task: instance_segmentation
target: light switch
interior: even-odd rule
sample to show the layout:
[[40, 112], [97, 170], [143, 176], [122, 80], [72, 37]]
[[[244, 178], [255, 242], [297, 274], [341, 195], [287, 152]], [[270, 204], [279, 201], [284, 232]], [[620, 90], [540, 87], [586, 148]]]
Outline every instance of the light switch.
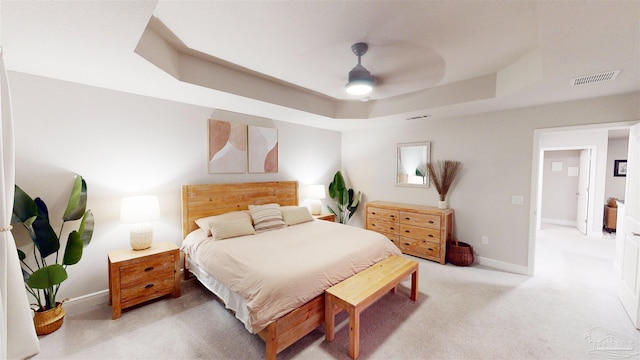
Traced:
[[519, 205], [523, 205], [524, 201], [524, 197], [520, 195], [513, 195], [512, 198], [512, 204]]

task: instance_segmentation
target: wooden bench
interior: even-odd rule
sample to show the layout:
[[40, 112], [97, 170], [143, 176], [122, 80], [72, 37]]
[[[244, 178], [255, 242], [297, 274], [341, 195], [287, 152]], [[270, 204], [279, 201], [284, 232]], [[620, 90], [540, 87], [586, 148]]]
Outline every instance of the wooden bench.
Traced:
[[416, 301], [418, 296], [418, 262], [399, 256], [390, 256], [390, 257], [372, 266], [326, 290], [325, 295], [325, 334], [327, 342], [334, 341], [335, 319], [335, 312], [334, 305], [349, 312], [349, 356], [355, 360], [359, 354], [359, 320], [361, 312], [391, 290], [395, 291], [397, 285], [410, 274], [412, 279], [410, 300]]

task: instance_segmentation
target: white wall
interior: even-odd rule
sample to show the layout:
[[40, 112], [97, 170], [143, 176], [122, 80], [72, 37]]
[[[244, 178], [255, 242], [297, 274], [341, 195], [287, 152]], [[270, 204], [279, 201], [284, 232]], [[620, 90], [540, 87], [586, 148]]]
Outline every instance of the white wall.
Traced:
[[606, 184], [605, 189], [605, 200], [611, 197], [624, 200], [626, 183], [626, 177], [613, 177], [615, 160], [627, 160], [629, 139], [628, 139], [613, 139], [609, 141], [607, 156]]
[[[460, 117], [409, 122], [402, 127], [353, 131], [343, 133], [343, 167], [352, 187], [363, 192], [365, 200], [387, 200], [436, 206], [437, 194], [433, 188], [419, 189], [394, 186], [395, 144], [403, 142], [431, 141], [432, 160], [452, 159], [463, 162], [462, 172], [455, 182], [448, 199], [450, 207], [455, 210], [454, 231], [459, 240], [471, 243], [481, 260], [525, 273], [528, 263], [528, 248], [532, 173], [533, 137], [535, 129], [574, 125], [636, 120], [640, 118], [639, 93], [624, 95]], [[512, 195], [524, 195], [524, 205], [512, 205]], [[482, 235], [489, 236], [489, 244], [483, 246], [480, 240]], [[362, 222], [362, 208], [353, 219]]]
[[[58, 229], [75, 173], [81, 174], [88, 183], [88, 206], [95, 214], [95, 233], [91, 244], [85, 248], [83, 259], [78, 264], [68, 268], [69, 278], [61, 287], [59, 298], [80, 296], [107, 289], [107, 253], [112, 250], [129, 247], [129, 228], [119, 222], [120, 198], [131, 195], [159, 194], [162, 217], [155, 225], [154, 241], [171, 241], [179, 245], [181, 241], [180, 186], [184, 184], [282, 180], [298, 180], [301, 184], [329, 184], [341, 163], [341, 134], [336, 132], [130, 94], [13, 72], [9, 76], [14, 112], [16, 144], [16, 183], [33, 197], [40, 196], [49, 206], [54, 229]], [[279, 173], [273, 174], [207, 174], [207, 120], [211, 118], [277, 128], [279, 143]]]
[[[569, 176], [569, 167], [579, 167], [580, 163], [580, 153], [576, 150], [568, 150], [566, 151], [546, 151], [544, 154], [543, 177], [543, 186], [541, 211], [542, 221], [555, 224], [576, 226], [577, 204], [578, 176]], [[552, 163], [561, 163], [563, 168], [559, 171], [552, 171]]]

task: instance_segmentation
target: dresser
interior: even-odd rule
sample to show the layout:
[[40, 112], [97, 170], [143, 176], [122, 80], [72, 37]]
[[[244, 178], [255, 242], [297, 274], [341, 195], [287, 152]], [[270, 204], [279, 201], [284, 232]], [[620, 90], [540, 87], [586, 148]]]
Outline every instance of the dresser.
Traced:
[[130, 249], [126, 249], [109, 252], [108, 256], [109, 278], [109, 301], [112, 306], [112, 319], [120, 318], [123, 309], [163, 296], [170, 294], [174, 297], [180, 297], [180, 280], [179, 276], [180, 264], [179, 248], [171, 242], [155, 243], [148, 249], [138, 251]]
[[366, 203], [366, 228], [380, 233], [388, 237], [403, 253], [423, 258], [445, 264], [446, 260], [446, 242], [452, 240], [453, 216], [453, 210], [419, 205], [380, 201], [374, 201]]

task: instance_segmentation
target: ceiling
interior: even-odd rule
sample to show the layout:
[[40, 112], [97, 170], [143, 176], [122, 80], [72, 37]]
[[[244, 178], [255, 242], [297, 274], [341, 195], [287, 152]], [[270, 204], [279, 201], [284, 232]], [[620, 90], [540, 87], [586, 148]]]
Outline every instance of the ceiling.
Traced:
[[[412, 121], [419, 121], [626, 93], [640, 90], [640, 2], [636, 1], [191, 1], [71, 1], [29, 2], [3, 0], [0, 6], [1, 40], [8, 70], [32, 74], [273, 119], [338, 130], [397, 125]], [[344, 91], [348, 73], [358, 62], [350, 47], [354, 42], [367, 42], [370, 50], [362, 57], [362, 64], [379, 80], [375, 90], [366, 98], [349, 95]], [[620, 69], [616, 80], [572, 87], [572, 78]]]

